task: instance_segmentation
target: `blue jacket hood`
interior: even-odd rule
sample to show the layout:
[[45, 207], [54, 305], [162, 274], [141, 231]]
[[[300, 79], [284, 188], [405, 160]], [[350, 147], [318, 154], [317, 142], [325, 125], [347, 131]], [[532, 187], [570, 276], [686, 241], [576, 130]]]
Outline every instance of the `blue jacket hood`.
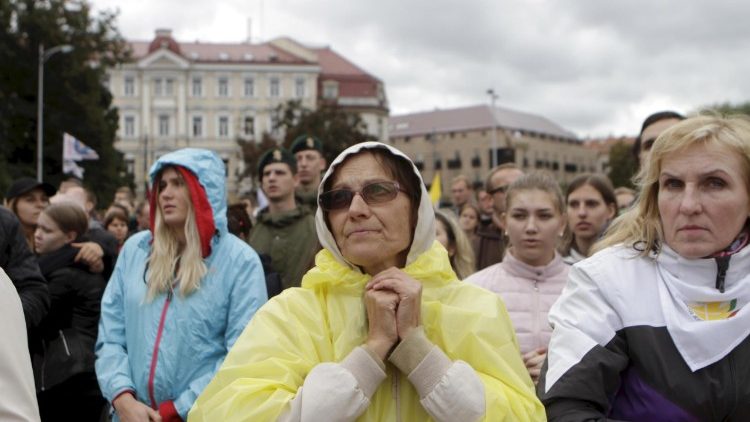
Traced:
[[167, 166], [176, 165], [186, 168], [195, 174], [200, 184], [204, 189], [213, 212], [215, 226], [221, 235], [228, 233], [226, 216], [227, 204], [225, 181], [225, 165], [215, 152], [205, 149], [185, 148], [163, 155], [153, 164], [150, 170], [150, 182], [152, 190], [157, 175]]

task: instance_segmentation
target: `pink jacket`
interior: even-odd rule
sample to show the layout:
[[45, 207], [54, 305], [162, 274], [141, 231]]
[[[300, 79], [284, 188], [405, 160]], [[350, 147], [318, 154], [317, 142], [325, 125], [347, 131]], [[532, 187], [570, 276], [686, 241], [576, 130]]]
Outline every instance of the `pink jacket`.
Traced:
[[546, 347], [550, 339], [552, 330], [548, 322], [548, 313], [551, 307], [560, 295], [566, 283], [570, 266], [564, 263], [560, 255], [556, 252], [553, 260], [545, 266], [535, 267], [525, 264], [514, 257], [510, 250], [504, 257], [502, 262], [489, 267], [468, 277], [465, 281], [487, 289], [497, 294], [504, 301], [515, 329], [521, 353], [523, 354], [540, 347]]

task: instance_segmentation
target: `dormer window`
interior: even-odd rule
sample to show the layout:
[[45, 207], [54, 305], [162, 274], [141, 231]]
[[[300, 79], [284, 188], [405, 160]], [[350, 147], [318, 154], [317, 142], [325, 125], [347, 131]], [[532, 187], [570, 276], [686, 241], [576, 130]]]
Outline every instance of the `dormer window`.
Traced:
[[334, 81], [323, 81], [323, 99], [334, 99], [338, 98], [339, 94], [338, 89], [338, 82]]

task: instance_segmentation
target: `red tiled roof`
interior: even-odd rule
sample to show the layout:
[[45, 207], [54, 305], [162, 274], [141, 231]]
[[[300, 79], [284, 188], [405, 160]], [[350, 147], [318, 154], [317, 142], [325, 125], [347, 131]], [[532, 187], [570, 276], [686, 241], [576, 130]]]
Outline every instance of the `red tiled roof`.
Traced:
[[[198, 62], [269, 62], [287, 64], [313, 64], [286, 51], [275, 47], [268, 43], [255, 44], [241, 43], [208, 43], [195, 41], [197, 42], [188, 42], [178, 43], [182, 56], [188, 60]], [[132, 49], [133, 57], [137, 60], [147, 56], [149, 52], [150, 41], [133, 41], [129, 43]]]
[[339, 97], [378, 97], [378, 87], [381, 81], [345, 58], [333, 50], [329, 47], [322, 48], [309, 48], [317, 54], [321, 72], [320, 78], [321, 83], [327, 80], [332, 80], [339, 83]]

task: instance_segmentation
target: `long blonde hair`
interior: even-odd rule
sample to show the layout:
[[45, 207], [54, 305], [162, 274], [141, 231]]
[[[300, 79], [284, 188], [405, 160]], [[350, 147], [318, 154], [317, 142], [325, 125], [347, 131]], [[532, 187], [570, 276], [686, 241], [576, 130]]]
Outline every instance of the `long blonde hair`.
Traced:
[[439, 210], [435, 210], [436, 219], [444, 225], [448, 239], [449, 245], [453, 244], [455, 251], [454, 255], [450, 257], [450, 263], [459, 280], [463, 280], [475, 272], [475, 260], [474, 251], [467, 235], [458, 225], [454, 218]]
[[[154, 236], [150, 253], [147, 263], [147, 277], [148, 285], [147, 298], [149, 302], [159, 295], [173, 290], [176, 285], [180, 295], [184, 298], [199, 288], [202, 277], [208, 272], [201, 254], [201, 243], [195, 216], [195, 212], [192, 201], [188, 201], [189, 206], [184, 229], [186, 243], [181, 253], [178, 241], [172, 231], [164, 222], [161, 208], [157, 206], [155, 211]], [[158, 186], [158, 179], [154, 186]]]
[[592, 253], [614, 245], [623, 244], [639, 251], [641, 256], [647, 256], [652, 252], [659, 252], [663, 234], [658, 206], [659, 177], [664, 159], [695, 145], [717, 146], [726, 148], [741, 157], [747, 187], [750, 192], [750, 126], [750, 120], [743, 116], [722, 116], [704, 114], [689, 118], [671, 127], [662, 133], [654, 143], [647, 163], [635, 178], [635, 183], [640, 189], [640, 194], [634, 206], [628, 211], [614, 221], [603, 238], [592, 247]]

